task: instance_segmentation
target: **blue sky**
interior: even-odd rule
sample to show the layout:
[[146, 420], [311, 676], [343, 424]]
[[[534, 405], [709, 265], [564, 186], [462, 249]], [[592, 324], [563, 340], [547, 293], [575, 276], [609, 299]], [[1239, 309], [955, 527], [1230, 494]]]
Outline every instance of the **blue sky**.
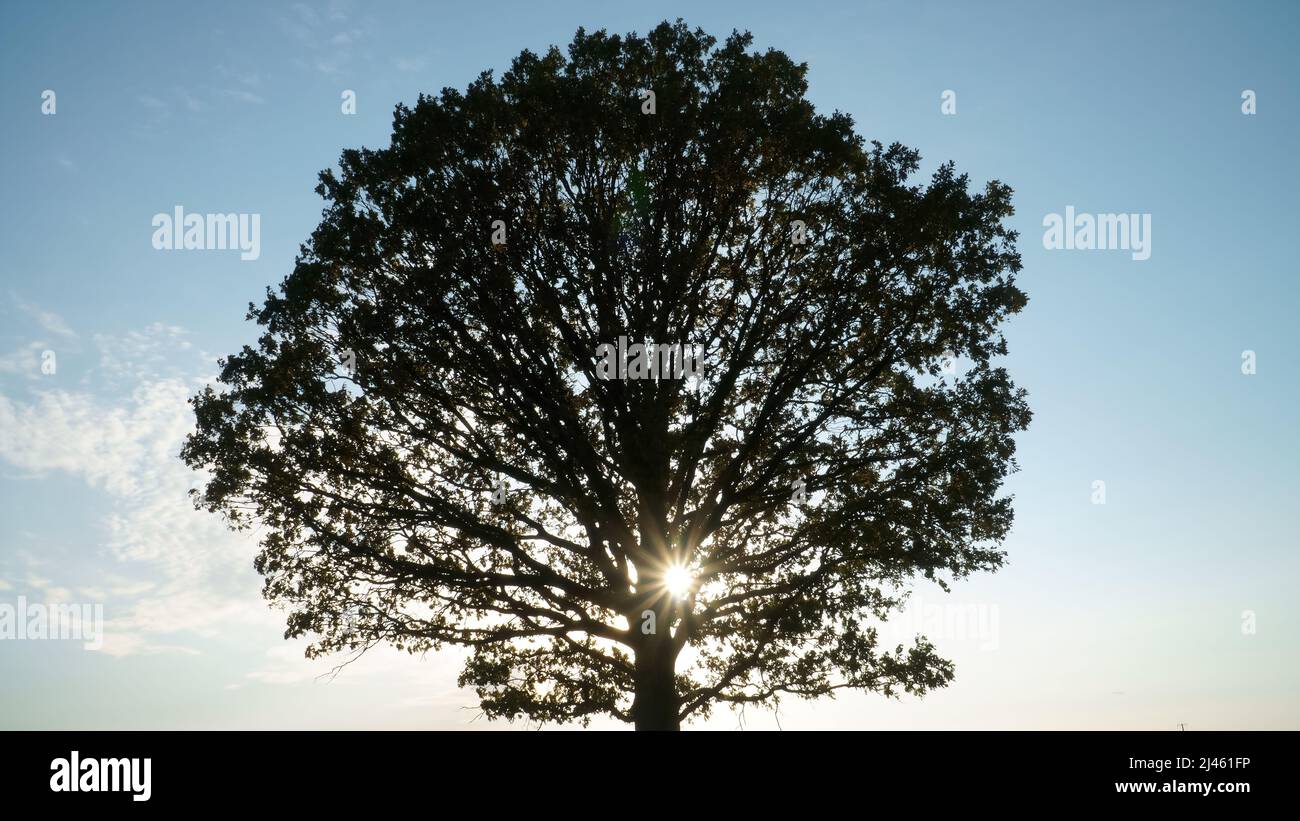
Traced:
[[[0, 728], [476, 728], [473, 695], [456, 689], [457, 655], [417, 658], [378, 652], [329, 677], [330, 663], [307, 663], [259, 595], [252, 540], [191, 509], [184, 492], [196, 482], [174, 456], [190, 422], [184, 399], [214, 374], [216, 358], [255, 338], [243, 311], [283, 277], [321, 213], [314, 178], [347, 147], [386, 145], [393, 104], [506, 67], [517, 51], [568, 43], [577, 27], [642, 31], [677, 16], [720, 37], [737, 28], [809, 65], [810, 97], [820, 110], [849, 112], [864, 136], [920, 149], [927, 170], [950, 158], [977, 183], [995, 177], [1014, 187], [1029, 307], [1008, 326], [1008, 369], [1029, 392], [1035, 423], [1019, 438], [1021, 471], [1008, 483], [1018, 511], [1006, 569], [959, 584], [950, 596], [922, 588], [921, 605], [982, 614], [996, 641], [946, 626], [930, 634], [959, 666], [955, 683], [923, 700], [857, 696], [781, 706], [780, 726], [800, 728], [1300, 728], [1297, 499], [1299, 495], [1300, 277], [1295, 258], [1300, 110], [1300, 5], [1281, 3], [714, 3], [229, 3], [178, 10], [174, 4], [6, 4], [0, 15], [0, 175], [0, 564], [0, 600], [102, 601], [107, 621], [105, 648], [88, 652], [75, 642], [0, 641]], [[190, 211], [261, 214], [261, 256], [249, 262], [230, 251], [155, 251], [151, 217], [179, 205]], [[1081, 212], [1151, 214], [1152, 257], [1141, 262], [1118, 250], [1046, 250], [1042, 218], [1070, 206]], [[706, 726], [777, 727], [778, 716], [751, 710], [743, 718], [722, 710]], [[340, 113], [342, 90], [356, 91], [357, 115]], [[956, 92], [956, 115], [940, 113], [943, 91]], [[1256, 92], [1257, 114], [1241, 113], [1243, 90]], [[1257, 373], [1241, 373], [1244, 350], [1256, 352]], [[45, 89], [56, 92], [56, 114], [41, 114]], [[56, 373], [41, 373], [43, 352], [56, 353]], [[1105, 504], [1093, 504], [1094, 481], [1105, 481]], [[1243, 611], [1254, 613], [1255, 633], [1243, 634]]]

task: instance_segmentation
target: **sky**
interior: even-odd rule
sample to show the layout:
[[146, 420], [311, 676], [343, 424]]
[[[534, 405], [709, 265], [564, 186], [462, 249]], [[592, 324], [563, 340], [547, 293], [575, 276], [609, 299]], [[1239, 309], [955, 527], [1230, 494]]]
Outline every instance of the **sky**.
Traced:
[[[919, 586], [911, 610], [888, 629], [926, 633], [958, 667], [953, 684], [922, 699], [856, 694], [736, 714], [723, 708], [698, 726], [720, 729], [1300, 729], [1300, 537], [1294, 521], [1300, 498], [1300, 272], [1294, 251], [1300, 202], [1300, 5], [1290, 2], [898, 3], [440, 3], [227, 3], [178, 8], [173, 3], [66, 4], [5, 2], [0, 17], [0, 495], [0, 601], [101, 603], [105, 630], [98, 650], [75, 641], [0, 640], [0, 729], [494, 729], [455, 682], [462, 656], [373, 651], [354, 663], [303, 660], [301, 643], [283, 640], [283, 614], [264, 604], [252, 563], [258, 533], [230, 533], [215, 516], [193, 511], [186, 494], [199, 480], [176, 457], [192, 419], [185, 400], [216, 374], [216, 359], [257, 338], [245, 309], [285, 276], [322, 212], [315, 179], [345, 148], [387, 146], [394, 105], [507, 68], [517, 52], [568, 44], [577, 28], [643, 32], [677, 16], [721, 38], [736, 28], [808, 65], [809, 97], [821, 112], [845, 111], [864, 137], [919, 149], [926, 174], [949, 159], [977, 185], [996, 178], [1013, 187], [1028, 307], [1006, 326], [1011, 376], [1028, 391], [1035, 421], [1018, 439], [1020, 471], [1006, 483], [1018, 513], [1004, 569], [956, 583], [951, 594]], [[156, 250], [152, 218], [179, 205], [188, 212], [260, 214], [260, 252]], [[1150, 258], [1121, 249], [1045, 248], [1044, 219], [1073, 212], [1149, 217]], [[347, 90], [355, 93], [355, 115], [341, 111]]]

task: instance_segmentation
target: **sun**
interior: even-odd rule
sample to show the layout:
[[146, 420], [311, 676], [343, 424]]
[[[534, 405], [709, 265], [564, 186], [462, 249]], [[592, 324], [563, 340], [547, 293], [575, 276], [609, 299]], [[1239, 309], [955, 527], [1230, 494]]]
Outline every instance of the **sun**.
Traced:
[[683, 566], [674, 564], [668, 567], [663, 576], [664, 585], [670, 595], [676, 598], [685, 598], [690, 592], [695, 580], [690, 571]]

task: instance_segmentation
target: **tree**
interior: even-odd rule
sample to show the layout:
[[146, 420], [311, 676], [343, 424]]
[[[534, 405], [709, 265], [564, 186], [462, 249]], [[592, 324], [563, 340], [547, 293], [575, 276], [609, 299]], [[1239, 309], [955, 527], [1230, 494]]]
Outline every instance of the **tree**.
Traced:
[[875, 624], [901, 605], [912, 579], [947, 581], [1000, 566], [1013, 509], [998, 487], [1015, 465], [1013, 435], [1030, 421], [1023, 393], [993, 361], [1007, 349], [998, 326], [1027, 302], [1013, 282], [1019, 267], [1008, 187], [993, 181], [978, 193], [947, 163], [923, 186], [908, 183], [920, 166], [915, 150], [863, 141], [846, 114], [818, 115], [806, 99], [806, 68], [779, 51], [751, 52], [751, 36], [734, 32], [723, 44], [677, 21], [640, 37], [578, 31], [567, 52], [521, 53], [500, 80], [485, 72], [462, 93], [451, 88], [396, 109], [390, 148], [343, 151], [339, 169], [319, 175], [324, 217], [281, 286], [248, 314], [265, 328], [257, 344], [223, 360], [219, 383], [194, 398], [197, 426], [181, 455], [210, 474], [195, 504], [227, 515], [233, 527], [264, 527], [257, 564], [268, 599], [289, 605], [286, 637], [312, 636], [309, 656], [389, 643], [412, 652], [469, 647], [461, 683], [475, 688], [486, 716], [584, 722], [606, 713], [645, 729], [671, 729], [721, 703], [770, 705], [785, 695], [815, 698], [845, 688], [919, 694], [948, 683], [954, 670], [922, 636], [911, 646], [881, 647]]

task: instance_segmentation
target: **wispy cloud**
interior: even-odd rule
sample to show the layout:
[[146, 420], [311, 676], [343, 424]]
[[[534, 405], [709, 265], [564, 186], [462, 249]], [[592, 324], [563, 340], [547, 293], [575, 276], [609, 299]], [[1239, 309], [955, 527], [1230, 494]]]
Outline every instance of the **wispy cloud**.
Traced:
[[[192, 509], [186, 493], [199, 479], [176, 456], [194, 421], [187, 400], [202, 383], [207, 365], [176, 326], [159, 323], [121, 336], [94, 335], [101, 356], [91, 384], [84, 389], [35, 390], [25, 399], [0, 393], [0, 461], [38, 478], [54, 473], [77, 477], [109, 501], [111, 511], [101, 521], [103, 536], [97, 557], [89, 543], [77, 551], [77, 561], [28, 556], [23, 573], [4, 572], [8, 579], [52, 598], [70, 599], [72, 588], [107, 594], [113, 603], [105, 628], [103, 652], [113, 655], [195, 651], [194, 640], [219, 636], [238, 625], [270, 627], [278, 618], [261, 604], [251, 560], [256, 548], [249, 538], [229, 531], [218, 518]], [[101, 566], [105, 560], [132, 571], [130, 575], [87, 574], [87, 567]]]
[[41, 308], [20, 298], [11, 292], [10, 296], [13, 303], [19, 310], [36, 320], [42, 329], [51, 333], [61, 336], [75, 338], [76, 334], [65, 320], [58, 314]]
[[262, 84], [262, 76], [258, 73], [231, 68], [225, 64], [221, 64], [216, 67], [216, 72], [224, 78], [240, 85], [252, 88], [260, 87]]
[[304, 3], [295, 3], [290, 7], [302, 24], [310, 28], [318, 28], [322, 22], [318, 14], [308, 5]]
[[5, 321], [6, 330], [16, 331], [21, 343], [14, 349], [0, 353], [0, 375], [12, 374], [25, 376], [30, 379], [39, 380], [43, 374], [42, 366], [48, 363], [57, 367], [57, 355], [54, 348], [60, 353], [75, 352], [80, 346], [77, 335], [61, 316], [24, 300], [11, 291], [9, 305], [16, 313], [16, 317]]
[[244, 103], [261, 105], [267, 101], [261, 96], [243, 89], [238, 89], [225, 88], [218, 89], [216, 93], [220, 96], [226, 97]]
[[39, 376], [42, 356], [47, 348], [47, 343], [42, 340], [34, 340], [15, 350], [0, 355], [0, 374], [23, 374], [34, 378]]
[[396, 68], [400, 71], [408, 73], [418, 72], [424, 70], [427, 64], [426, 58], [422, 57], [416, 57], [412, 58], [397, 58], [394, 63]]
[[295, 65], [327, 75], [336, 75], [348, 69], [352, 62], [354, 48], [367, 37], [363, 27], [351, 23], [347, 5], [336, 0], [321, 10], [305, 3], [294, 3], [287, 14], [281, 15], [276, 20], [287, 36], [310, 53], [293, 58]]

